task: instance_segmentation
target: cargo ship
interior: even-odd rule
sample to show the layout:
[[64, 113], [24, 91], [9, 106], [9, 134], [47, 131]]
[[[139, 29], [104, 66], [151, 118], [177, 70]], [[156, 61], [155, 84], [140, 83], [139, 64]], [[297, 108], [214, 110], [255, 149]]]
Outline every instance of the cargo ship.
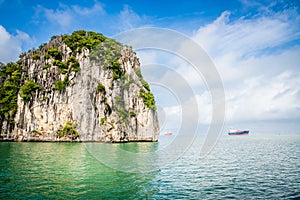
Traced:
[[240, 136], [247, 135], [249, 134], [249, 130], [240, 130], [230, 129], [228, 133], [228, 135], [236, 136]]

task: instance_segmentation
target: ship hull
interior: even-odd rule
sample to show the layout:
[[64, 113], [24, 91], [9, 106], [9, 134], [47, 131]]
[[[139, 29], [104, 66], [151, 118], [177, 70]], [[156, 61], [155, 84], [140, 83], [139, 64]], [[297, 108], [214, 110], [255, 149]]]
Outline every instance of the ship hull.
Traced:
[[249, 134], [249, 130], [242, 130], [244, 131], [239, 131], [229, 132], [228, 135], [235, 136], [244, 136]]

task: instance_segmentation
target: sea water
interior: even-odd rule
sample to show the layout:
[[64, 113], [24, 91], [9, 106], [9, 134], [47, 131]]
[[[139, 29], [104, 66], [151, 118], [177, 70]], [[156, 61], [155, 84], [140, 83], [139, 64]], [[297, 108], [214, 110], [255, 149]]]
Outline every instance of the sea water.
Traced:
[[[141, 171], [131, 173], [123, 170], [109, 166], [91, 152], [88, 145], [84, 143], [10, 143], [4, 142], [0, 143], [0, 199], [148, 199], [257, 199], [300, 199], [300, 135], [260, 135], [256, 134], [242, 137], [225, 135], [219, 138], [216, 144], [210, 153], [204, 157], [199, 157], [199, 148], [191, 147], [167, 165], [161, 166], [157, 165], [153, 170]], [[143, 143], [109, 144], [93, 143], [94, 147], [101, 149], [100, 153], [104, 156], [110, 156], [114, 159], [112, 150], [116, 148], [133, 153], [153, 151], [158, 151], [166, 147], [176, 136], [161, 136], [159, 143]], [[114, 160], [123, 168], [128, 163], [128, 159], [119, 157]]]

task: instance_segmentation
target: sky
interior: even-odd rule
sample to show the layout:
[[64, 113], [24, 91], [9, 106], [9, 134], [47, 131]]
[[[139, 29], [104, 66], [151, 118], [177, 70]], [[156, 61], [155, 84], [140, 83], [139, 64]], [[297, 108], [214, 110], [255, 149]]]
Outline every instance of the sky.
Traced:
[[[125, 31], [145, 27], [154, 27], [171, 29], [183, 34], [190, 38], [201, 46], [215, 65], [222, 80], [226, 101], [226, 114], [224, 126], [224, 133], [229, 127], [246, 128], [255, 133], [300, 133], [300, 127], [300, 0], [264, 0], [260, 1], [240, 0], [230, 0], [226, 1], [218, 0], [206, 1], [202, 0], [178, 1], [170, 1], [122, 0], [118, 1], [96, 0], [92, 1], [84, 0], [65, 1], [9, 0], [0, 0], [0, 62], [6, 63], [17, 60], [20, 53], [37, 47], [41, 44], [49, 41], [51, 36], [69, 33], [80, 29], [91, 30], [102, 33], [108, 37], [112, 37]], [[138, 53], [142, 64], [156, 63], [167, 66], [182, 75], [196, 92], [194, 98], [198, 101], [199, 117], [199, 124], [206, 125], [210, 124], [212, 112], [211, 94], [205, 85], [205, 77], [197, 78], [189, 65], [183, 60], [161, 52], [146, 51]], [[180, 110], [183, 106], [176, 103], [176, 95], [168, 90], [164, 91], [155, 84], [151, 84], [159, 109], [160, 119], [163, 123], [164, 130], [170, 130], [180, 124]]]

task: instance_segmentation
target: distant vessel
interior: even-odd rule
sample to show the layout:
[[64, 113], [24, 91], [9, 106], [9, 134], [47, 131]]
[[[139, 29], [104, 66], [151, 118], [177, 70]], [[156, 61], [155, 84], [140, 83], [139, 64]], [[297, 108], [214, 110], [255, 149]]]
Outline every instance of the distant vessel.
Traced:
[[166, 132], [165, 131], [164, 135], [170, 136], [174, 134], [171, 132]]
[[230, 129], [228, 133], [228, 135], [238, 136], [247, 135], [249, 134], [249, 130], [240, 130]]

